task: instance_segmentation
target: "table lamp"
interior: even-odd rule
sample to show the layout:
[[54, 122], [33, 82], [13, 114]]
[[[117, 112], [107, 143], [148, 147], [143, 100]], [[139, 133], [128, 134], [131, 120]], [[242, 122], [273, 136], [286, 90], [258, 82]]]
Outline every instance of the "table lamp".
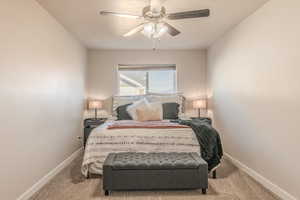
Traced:
[[207, 108], [207, 104], [206, 99], [196, 99], [198, 100], [194, 100], [193, 103], [193, 107], [194, 109], [198, 109], [198, 116], [200, 119], [200, 115], [201, 109], [205, 109]]
[[97, 110], [102, 108], [102, 101], [98, 100], [89, 100], [88, 103], [88, 109], [93, 110], [95, 110], [95, 119], [97, 119]]

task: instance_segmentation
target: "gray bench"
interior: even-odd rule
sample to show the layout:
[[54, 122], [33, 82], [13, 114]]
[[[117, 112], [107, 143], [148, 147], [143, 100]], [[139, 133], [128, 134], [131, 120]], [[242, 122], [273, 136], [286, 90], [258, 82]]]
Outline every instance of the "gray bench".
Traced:
[[105, 192], [105, 195], [109, 195], [109, 192], [115, 190], [152, 190], [185, 189], [202, 189], [202, 193], [205, 194], [208, 187], [208, 169], [207, 164], [197, 153], [117, 153], [115, 154], [109, 154], [104, 163], [103, 168], [103, 188]]

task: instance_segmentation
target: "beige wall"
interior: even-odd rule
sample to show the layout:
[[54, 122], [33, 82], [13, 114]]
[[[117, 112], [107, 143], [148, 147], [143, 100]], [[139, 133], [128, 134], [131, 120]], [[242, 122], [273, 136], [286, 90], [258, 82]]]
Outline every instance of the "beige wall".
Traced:
[[1, 136], [0, 143], [0, 157], [1, 161], [0, 180], [0, 199], [7, 200], [15, 200], [35, 183], [69, 156], [82, 145], [76, 138], [81, 132], [81, 123], [84, 94], [84, 83], [86, 51], [73, 37], [33, 0], [0, 0], [0, 120], [1, 124], [0, 129]]
[[87, 92], [89, 97], [93, 98], [106, 99], [118, 93], [117, 74], [117, 68], [119, 64], [176, 64], [177, 68], [178, 91], [183, 92], [186, 97], [191, 98], [202, 96], [206, 94], [205, 75], [206, 55], [206, 51], [196, 50], [156, 50], [158, 51], [146, 50], [137, 51], [131, 50], [102, 50], [100, 51], [92, 50], [88, 52], [88, 74], [87, 83], [88, 87]]
[[209, 49], [208, 58], [208, 78], [209, 87], [208, 94], [211, 98], [211, 105], [216, 125], [222, 134], [226, 152], [300, 200], [300, 163], [299, 159], [300, 151], [299, 143], [300, 139], [300, 77], [300, 24], [300, 0], [272, 0], [219, 40]]

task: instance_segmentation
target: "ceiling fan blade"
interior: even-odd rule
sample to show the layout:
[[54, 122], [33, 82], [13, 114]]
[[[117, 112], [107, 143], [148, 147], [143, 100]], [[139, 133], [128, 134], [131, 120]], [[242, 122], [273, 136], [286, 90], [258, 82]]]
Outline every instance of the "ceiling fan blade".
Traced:
[[153, 13], [160, 13], [162, 9], [162, 7], [163, 3], [167, 0], [151, 0], [150, 4], [151, 10]]
[[145, 23], [141, 24], [136, 27], [125, 34], [122, 36], [127, 37], [128, 37], [133, 35], [143, 30], [144, 28], [144, 24]]
[[167, 23], [164, 24], [168, 27], [167, 33], [168, 32], [171, 36], [175, 37], [174, 36], [180, 35], [178, 34], [182, 33], [171, 25]]
[[111, 15], [121, 17], [132, 18], [136, 19], [141, 18], [143, 17], [139, 15], [135, 15], [126, 13], [113, 12], [109, 11], [101, 11], [100, 14], [103, 15]]
[[176, 20], [190, 18], [195, 18], [206, 17], [210, 16], [210, 11], [209, 9], [205, 9], [203, 10], [199, 10], [183, 12], [174, 13], [168, 14], [167, 18], [170, 20]]

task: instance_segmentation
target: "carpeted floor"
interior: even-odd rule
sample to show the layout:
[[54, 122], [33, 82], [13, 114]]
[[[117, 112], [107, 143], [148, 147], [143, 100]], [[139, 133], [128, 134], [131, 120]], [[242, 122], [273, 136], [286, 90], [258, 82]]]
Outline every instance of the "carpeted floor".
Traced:
[[72, 164], [66, 168], [59, 174], [48, 184], [32, 197], [30, 200], [100, 200], [104, 199], [111, 200], [188, 200], [279, 200], [252, 179], [232, 165], [229, 161], [224, 160], [221, 166], [218, 170], [218, 179], [209, 179], [209, 189], [207, 195], [202, 195], [201, 190], [183, 191], [154, 191], [112, 192], [110, 197], [105, 197], [102, 190], [102, 181], [100, 177], [95, 177], [88, 180], [81, 176], [80, 169], [82, 155], [72, 162]]

